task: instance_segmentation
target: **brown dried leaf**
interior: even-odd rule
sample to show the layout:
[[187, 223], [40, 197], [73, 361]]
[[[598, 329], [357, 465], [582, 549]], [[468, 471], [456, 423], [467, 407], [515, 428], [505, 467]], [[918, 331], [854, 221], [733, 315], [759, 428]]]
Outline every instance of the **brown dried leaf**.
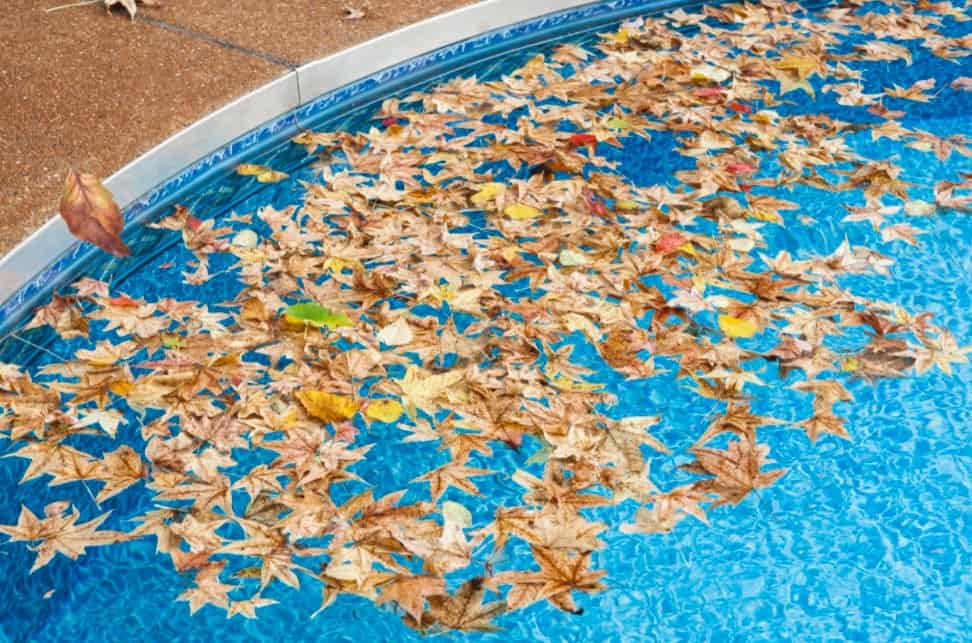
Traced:
[[89, 242], [117, 257], [130, 256], [130, 250], [119, 237], [124, 225], [120, 211], [112, 195], [94, 175], [81, 173], [71, 168], [67, 175], [64, 192], [60, 206], [60, 213], [72, 234], [80, 240]]

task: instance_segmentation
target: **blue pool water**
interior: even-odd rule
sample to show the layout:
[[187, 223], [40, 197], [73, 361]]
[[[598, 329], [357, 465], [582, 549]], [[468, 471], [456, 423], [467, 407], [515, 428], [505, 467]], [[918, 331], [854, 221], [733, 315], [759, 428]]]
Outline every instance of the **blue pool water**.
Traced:
[[[803, 432], [782, 426], [760, 428], [760, 441], [770, 444], [773, 461], [789, 472], [773, 486], [753, 492], [739, 504], [709, 511], [710, 526], [689, 517], [667, 534], [637, 534], [618, 529], [636, 514], [633, 501], [584, 512], [610, 526], [599, 536], [606, 546], [593, 552], [592, 568], [607, 570], [606, 590], [595, 594], [573, 593], [582, 614], [567, 614], [546, 601], [498, 618], [499, 633], [445, 634], [444, 638], [496, 641], [799, 640], [953, 641], [967, 639], [972, 610], [972, 365], [954, 363], [951, 377], [940, 370], [871, 382], [840, 375], [855, 401], [838, 403], [852, 440], [824, 435], [812, 446]], [[398, 610], [344, 594], [318, 616], [322, 587], [312, 578], [302, 578], [300, 591], [272, 582], [262, 595], [275, 601], [251, 621], [208, 605], [192, 615], [178, 596], [192, 584], [192, 573], [178, 573], [168, 556], [157, 554], [154, 537], [90, 549], [75, 562], [61, 555], [31, 574], [35, 554], [20, 542], [0, 542], [0, 641], [261, 640], [398, 641], [424, 638], [404, 625]], [[895, 260], [890, 273], [841, 275], [839, 284], [856, 295], [893, 302], [912, 312], [927, 311], [964, 346], [972, 342], [972, 216], [948, 211], [925, 217], [890, 216], [921, 229], [918, 246], [886, 240], [866, 222], [843, 222], [845, 204], [864, 205], [860, 191], [832, 192], [797, 183], [790, 189], [753, 188], [799, 204], [802, 217], [787, 217], [786, 227], [763, 226], [769, 257], [784, 249], [798, 259], [833, 253], [844, 242], [866, 246]], [[660, 415], [653, 432], [673, 453], [650, 453], [652, 479], [670, 486], [693, 478], [677, 467], [693, 460], [687, 451], [721, 405], [698, 395], [673, 373], [649, 379], [626, 379], [609, 368], [577, 333], [562, 340], [575, 345], [574, 361], [596, 370], [591, 377], [619, 398], [611, 416]], [[972, 75], [969, 55], [947, 62], [914, 41], [904, 41], [913, 62], [847, 62], [861, 72], [864, 94], [935, 77], [935, 99], [926, 103], [886, 97], [884, 106], [905, 112], [898, 122], [942, 136], [972, 133], [972, 92], [949, 87], [956, 78]], [[93, 276], [111, 281], [112, 292], [141, 300], [196, 299], [218, 309], [242, 292], [233, 254], [213, 254], [208, 269], [216, 277], [197, 287], [184, 284], [181, 273], [193, 258], [174, 231], [148, 231], [136, 264]], [[304, 204], [302, 181], [321, 182], [316, 160], [289, 143], [257, 161], [291, 173], [288, 181], [264, 186], [234, 175], [183, 201], [198, 218], [268, 235], [270, 230], [255, 223], [228, 222], [229, 215]], [[96, 506], [89, 486], [77, 483], [49, 487], [45, 476], [19, 484], [28, 464], [21, 457], [0, 458], [0, 524], [15, 524], [22, 504], [39, 514], [49, 502], [70, 500], [85, 520], [110, 509], [104, 529], [131, 530], [133, 518], [155, 505], [143, 482]], [[408, 482], [449, 459], [433, 442], [401, 442], [407, 434], [374, 425], [357, 438], [375, 446], [354, 471], [377, 490], [410, 489], [406, 499], [428, 499], [427, 486]], [[972, 159], [956, 151], [945, 160], [886, 138], [874, 140], [867, 129], [846, 136], [850, 148], [870, 159], [894, 159], [909, 187], [909, 199], [934, 200], [933, 185], [972, 172]], [[502, 473], [477, 479], [482, 499], [451, 489], [443, 496], [470, 508], [475, 527], [488, 523], [497, 506], [518, 506], [522, 490], [508, 476], [519, 468], [540, 475], [543, 467], [527, 460], [542, 445], [529, 435], [519, 452], [494, 442], [493, 457], [474, 452], [468, 464]], [[600, 144], [597, 150], [634, 186], [679, 185], [674, 172], [694, 167], [694, 160], [678, 154], [679, 135], [660, 130], [648, 142], [635, 136], [620, 136], [621, 148]], [[0, 360], [21, 365], [33, 373], [93, 344], [87, 339], [62, 339], [47, 329], [22, 331], [0, 344]], [[755, 413], [795, 421], [809, 415], [810, 401], [787, 386], [800, 378], [765, 368], [751, 401]], [[824, 113], [837, 120], [877, 122], [861, 109], [844, 106], [814, 78], [816, 100], [797, 90], [773, 108], [781, 114]], [[126, 418], [114, 440], [82, 437], [74, 444], [100, 454], [126, 444], [145, 450], [137, 415], [121, 403]], [[460, 74], [496, 81], [541, 53], [549, 56], [559, 43], [512, 53]], [[473, 560], [502, 569], [529, 568], [531, 555], [527, 544], [514, 539], [498, 558], [488, 543], [478, 547]], [[339, 128], [356, 133], [381, 124], [374, 108], [347, 116]], [[972, 33], [968, 23], [945, 16], [938, 32], [952, 38]], [[764, 155], [758, 176], [773, 176], [781, 169], [773, 154]], [[602, 37], [588, 32], [570, 40], [594, 51]], [[834, 54], [852, 51], [855, 35], [831, 47]], [[92, 322], [92, 340], [108, 337], [103, 322]], [[22, 446], [0, 437], [0, 451], [7, 456]], [[449, 578], [451, 589], [477, 571], [463, 571]], [[362, 487], [336, 491], [342, 502]], [[894, 10], [876, 3], [865, 10], [883, 13]], [[854, 336], [832, 339], [835, 348]]]

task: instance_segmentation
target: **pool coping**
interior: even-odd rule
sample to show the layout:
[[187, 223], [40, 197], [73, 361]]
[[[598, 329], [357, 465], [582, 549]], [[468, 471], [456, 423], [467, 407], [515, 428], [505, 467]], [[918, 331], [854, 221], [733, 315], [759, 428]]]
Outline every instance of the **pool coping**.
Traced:
[[[508, 50], [571, 30], [578, 31], [643, 12], [664, 10], [700, 2], [687, 0], [485, 0], [397, 30], [301, 66], [214, 111], [137, 158], [105, 180], [124, 213], [127, 232], [145, 223], [164, 203], [205, 177], [240, 161], [245, 156], [301, 131], [301, 124], [367, 96], [372, 96], [429, 68], [445, 68], [450, 62], [473, 53]], [[94, 247], [77, 241], [69, 232], [62, 218], [56, 215], [0, 259], [0, 337], [11, 331], [29, 309], [58, 287], [62, 287], [83, 258], [98, 251]]]

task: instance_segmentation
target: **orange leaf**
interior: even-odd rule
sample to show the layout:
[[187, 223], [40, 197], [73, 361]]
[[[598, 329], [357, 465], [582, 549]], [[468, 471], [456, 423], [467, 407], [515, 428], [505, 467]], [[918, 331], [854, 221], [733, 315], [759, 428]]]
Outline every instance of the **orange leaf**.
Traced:
[[112, 195], [95, 175], [80, 173], [72, 169], [68, 173], [63, 196], [59, 210], [71, 233], [80, 240], [89, 242], [117, 257], [129, 256], [131, 252], [119, 236], [124, 225], [120, 211]]

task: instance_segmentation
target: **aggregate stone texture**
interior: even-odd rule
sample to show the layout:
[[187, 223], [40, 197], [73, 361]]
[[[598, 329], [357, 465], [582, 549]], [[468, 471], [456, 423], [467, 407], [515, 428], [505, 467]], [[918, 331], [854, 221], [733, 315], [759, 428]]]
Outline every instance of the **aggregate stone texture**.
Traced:
[[[300, 64], [466, 3], [461, 0], [380, 0], [344, 2], [329, 0], [238, 0], [167, 0], [161, 8], [140, 8], [139, 14], [153, 22], [131, 21], [123, 11], [106, 12], [101, 6], [83, 6], [47, 13], [60, 0], [7, 0], [0, 16], [0, 194], [0, 254], [5, 253], [56, 213], [66, 170], [71, 166], [106, 178], [133, 159], [211, 111], [288, 71], [285, 63]], [[345, 20], [347, 6], [366, 13], [360, 20]]]

